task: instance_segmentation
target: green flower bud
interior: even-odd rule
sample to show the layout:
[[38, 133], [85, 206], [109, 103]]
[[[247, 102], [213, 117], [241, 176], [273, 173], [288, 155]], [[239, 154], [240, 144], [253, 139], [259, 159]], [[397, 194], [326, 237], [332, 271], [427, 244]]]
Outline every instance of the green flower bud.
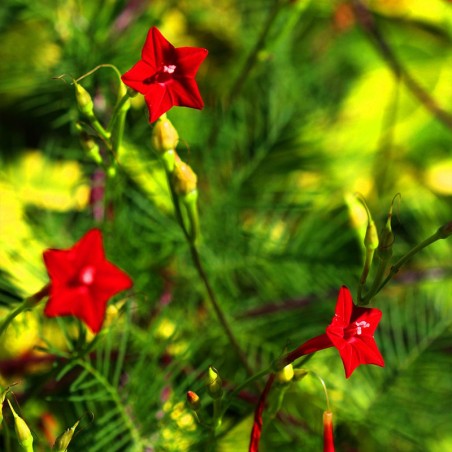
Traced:
[[89, 119], [95, 119], [94, 109], [94, 105], [91, 97], [87, 90], [84, 88], [74, 80], [74, 84], [77, 103], [80, 113], [85, 116]]
[[294, 378], [293, 376], [294, 381], [299, 381], [301, 380], [308, 375], [309, 372], [307, 370], [303, 369], [295, 369], [294, 372]]
[[15, 429], [19, 444], [23, 450], [29, 452], [33, 452], [33, 437], [29, 428], [23, 419], [17, 415], [12, 406], [9, 400], [7, 400], [13, 415], [15, 424]]
[[65, 452], [67, 449], [71, 441], [74, 434], [75, 430], [78, 425], [80, 421], [77, 421], [72, 427], [65, 430], [61, 435], [56, 438], [54, 445], [52, 449], [56, 452]]
[[368, 251], [373, 251], [378, 248], [379, 244], [378, 234], [376, 226], [374, 221], [369, 216], [369, 220], [364, 241], [365, 246]]
[[188, 391], [186, 397], [187, 395], [187, 402], [190, 407], [193, 411], [197, 411], [200, 409], [201, 405], [200, 399], [198, 395], [194, 392], [192, 391]]
[[176, 130], [172, 124], [166, 117], [166, 115], [159, 118], [153, 129], [151, 138], [152, 146], [157, 153], [162, 154], [168, 151], [175, 150], [179, 140], [178, 134]]
[[214, 367], [210, 366], [208, 370], [208, 382], [207, 389], [209, 394], [213, 399], [217, 399], [221, 398], [223, 393], [222, 386], [222, 380], [220, 377], [218, 371]]

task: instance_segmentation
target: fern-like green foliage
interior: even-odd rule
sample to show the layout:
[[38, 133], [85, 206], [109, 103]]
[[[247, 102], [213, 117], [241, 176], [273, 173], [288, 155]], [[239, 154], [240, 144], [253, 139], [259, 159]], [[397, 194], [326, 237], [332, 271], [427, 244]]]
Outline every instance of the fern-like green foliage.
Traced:
[[[48, 450], [55, 436], [81, 419], [68, 451], [246, 451], [264, 376], [231, 395], [249, 376], [219, 321], [175, 213], [164, 168], [151, 148], [150, 129], [141, 95], [134, 98], [126, 119], [124, 142], [114, 157], [98, 139], [106, 159], [116, 164], [114, 177], [95, 164], [81, 148], [75, 123], [79, 118], [70, 77], [77, 78], [101, 64], [115, 64], [123, 73], [137, 61], [149, 26], [157, 26], [174, 45], [206, 47], [210, 53], [196, 78], [206, 105], [203, 111], [175, 107], [167, 114], [179, 133], [178, 155], [197, 172], [201, 234], [197, 247], [206, 276], [236, 339], [255, 374], [308, 339], [324, 333], [333, 315], [338, 289], [344, 283], [356, 294], [364, 258], [365, 212], [356, 200], [356, 192], [365, 198], [379, 229], [397, 192], [392, 221], [394, 235], [392, 264], [451, 219], [451, 129], [440, 115], [450, 109], [450, 4], [441, 0], [408, 6], [401, 2], [367, 1], [371, 22], [380, 32], [383, 44], [367, 33], [351, 5], [362, 2], [215, 0], [184, 2], [117, 2], [5, 0], [0, 13], [0, 322], [48, 281], [41, 255], [48, 248], [68, 249], [92, 226], [103, 229], [106, 255], [134, 279], [133, 293], [111, 300], [102, 332], [93, 337], [80, 322], [70, 318], [45, 319], [42, 303], [15, 319], [0, 339], [0, 386], [9, 388], [8, 398], [16, 397], [21, 415], [33, 431], [35, 451]], [[414, 255], [372, 301], [384, 314], [374, 337], [385, 359], [385, 367], [360, 366], [347, 381], [338, 351], [331, 347], [294, 366], [310, 371], [305, 378], [272, 388], [265, 413], [260, 451], [320, 450], [322, 446], [322, 415], [327, 403], [317, 375], [325, 381], [333, 414], [337, 450], [443, 451], [452, 448], [450, 374], [452, 261], [451, 239], [440, 240]], [[116, 101], [118, 81], [113, 70], [104, 67], [80, 81], [93, 97], [100, 122], [108, 121]], [[223, 420], [215, 433], [211, 426], [216, 407], [207, 390], [207, 368], [216, 367], [224, 381]], [[0, 450], [18, 451], [12, 416], [4, 404], [0, 436]], [[435, 109], [418, 95], [377, 45], [391, 49], [400, 64], [433, 100]], [[95, 221], [90, 197], [95, 186], [104, 191], [102, 219]], [[196, 416], [185, 403], [188, 390], [198, 393], [202, 405]], [[376, 261], [365, 286], [368, 290], [375, 274]]]

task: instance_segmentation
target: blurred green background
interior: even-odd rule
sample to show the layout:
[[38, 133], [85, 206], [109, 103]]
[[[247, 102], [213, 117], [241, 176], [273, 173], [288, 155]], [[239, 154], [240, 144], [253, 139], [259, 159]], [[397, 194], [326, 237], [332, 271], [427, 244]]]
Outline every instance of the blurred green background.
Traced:
[[[35, 344], [68, 348], [59, 331], [71, 327], [70, 322], [43, 321], [39, 309], [19, 318], [0, 342], [0, 370], [4, 384], [21, 381], [17, 391], [23, 414], [36, 436], [37, 450], [46, 450], [48, 440], [84, 415], [84, 427], [69, 450], [129, 450], [137, 433], [149, 448], [157, 451], [200, 450], [247, 451], [255, 398], [236, 400], [224, 420], [224, 435], [211, 443], [183, 405], [187, 389], [197, 391], [210, 411], [203, 373], [214, 364], [231, 389], [246, 377], [208, 305], [180, 230], [174, 220], [163, 174], [150, 146], [150, 129], [142, 96], [135, 98], [127, 118], [125, 142], [118, 156], [119, 172], [109, 187], [115, 191], [112, 209], [99, 203], [101, 220], [93, 215], [92, 191], [107, 179], [82, 150], [74, 124], [78, 115], [71, 81], [101, 64], [115, 64], [123, 73], [137, 61], [147, 32], [154, 24], [173, 45], [207, 47], [209, 55], [196, 77], [206, 106], [202, 112], [178, 107], [167, 114], [181, 135], [179, 154], [198, 173], [202, 232], [201, 254], [219, 299], [255, 370], [260, 370], [285, 351], [322, 332], [333, 315], [337, 290], [344, 283], [356, 294], [364, 253], [365, 212], [354, 195], [363, 194], [379, 228], [396, 193], [401, 194], [393, 220], [395, 260], [451, 219], [452, 177], [452, 4], [443, 0], [368, 0], [356, 15], [357, 2], [336, 1], [216, 0], [170, 1], [4, 0], [0, 9], [0, 300], [3, 316], [21, 297], [33, 294], [47, 282], [41, 251], [72, 246], [90, 227], [103, 226], [107, 256], [134, 277], [136, 296], [119, 318], [99, 339], [92, 372], [71, 369], [68, 379], [56, 380], [63, 363], [36, 363]], [[338, 451], [441, 451], [452, 449], [451, 318], [452, 259], [450, 239], [435, 243], [413, 259], [375, 299], [384, 316], [376, 338], [386, 362], [386, 368], [361, 367], [346, 381], [337, 351], [329, 350], [316, 355], [307, 366], [323, 377], [330, 391]], [[319, 382], [308, 378], [290, 386], [279, 416], [265, 424], [262, 451], [320, 450], [324, 399]], [[101, 121], [109, 118], [118, 86], [113, 70], [103, 68], [81, 82], [92, 95]], [[3, 450], [14, 450], [11, 416], [7, 416], [1, 432]], [[125, 358], [117, 359], [117, 343], [124, 344]], [[425, 95], [435, 100], [429, 109]], [[124, 419], [133, 419], [136, 432]]]

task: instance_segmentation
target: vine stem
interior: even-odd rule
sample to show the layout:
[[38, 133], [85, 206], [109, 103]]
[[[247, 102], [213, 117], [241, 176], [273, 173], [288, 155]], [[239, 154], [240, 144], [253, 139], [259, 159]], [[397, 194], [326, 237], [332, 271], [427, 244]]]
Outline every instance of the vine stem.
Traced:
[[224, 330], [230, 342], [249, 376], [253, 376], [254, 372], [249, 364], [245, 354], [241, 348], [230, 326], [226, 317], [217, 300], [213, 289], [209, 281], [201, 260], [197, 247], [194, 243], [190, 243], [190, 248], [192, 259], [199, 276], [205, 287], [209, 297], [210, 302], [216, 314], [218, 319]]
[[[164, 165], [171, 196], [177, 220], [183, 232], [185, 238], [189, 245], [191, 254], [192, 260], [199, 276], [207, 292], [209, 301], [213, 308], [218, 319], [230, 342], [246, 371], [250, 377], [254, 374], [253, 370], [249, 364], [245, 354], [239, 344], [217, 299], [201, 260], [196, 243], [196, 234], [191, 236], [185, 224], [180, 205], [178, 196], [175, 190], [172, 178], [172, 174], [167, 165]], [[195, 228], [198, 229], [199, 225], [196, 218], [196, 223]], [[191, 215], [190, 220], [194, 220]]]
[[378, 287], [373, 295], [375, 295], [383, 289], [384, 287], [399, 270], [404, 264], [416, 254], [420, 251], [426, 247], [439, 240], [445, 238], [442, 233], [441, 228], [439, 230], [419, 244], [417, 245], [410, 251], [398, 260], [391, 268], [389, 273], [383, 281]]
[[0, 326], [0, 336], [5, 332], [9, 325], [17, 316], [26, 311], [31, 309], [42, 299], [49, 294], [50, 288], [50, 284], [48, 284], [35, 294], [23, 300], [23, 302], [17, 306], [14, 310], [10, 312], [7, 316], [2, 322]]
[[363, 29], [369, 35], [371, 43], [375, 46], [377, 50], [387, 62], [390, 68], [398, 78], [400, 78], [411, 92], [432, 115], [444, 125], [452, 130], [452, 114], [440, 107], [432, 96], [414, 79], [410, 73], [398, 58], [375, 23], [372, 13], [367, 8], [360, 0], [352, 0], [352, 6], [355, 12], [355, 16]]

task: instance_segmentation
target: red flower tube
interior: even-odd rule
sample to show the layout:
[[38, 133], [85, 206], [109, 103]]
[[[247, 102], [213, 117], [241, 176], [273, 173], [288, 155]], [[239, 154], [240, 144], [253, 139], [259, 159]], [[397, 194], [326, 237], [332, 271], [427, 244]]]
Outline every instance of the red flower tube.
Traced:
[[325, 411], [323, 414], [323, 429], [324, 427], [323, 436], [323, 452], [335, 452], [333, 432], [333, 421], [332, 423], [333, 413], [330, 411]]

